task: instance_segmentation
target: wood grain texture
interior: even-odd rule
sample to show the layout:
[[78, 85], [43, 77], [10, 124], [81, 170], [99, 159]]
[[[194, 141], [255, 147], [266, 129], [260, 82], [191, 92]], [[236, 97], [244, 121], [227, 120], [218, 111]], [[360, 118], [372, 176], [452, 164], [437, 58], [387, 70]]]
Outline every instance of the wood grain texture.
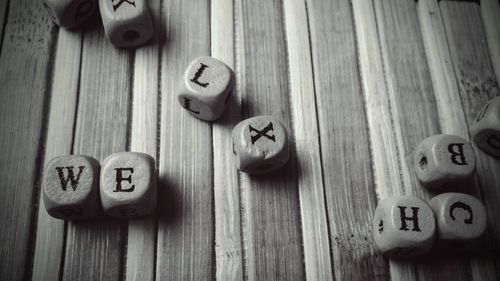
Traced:
[[8, 15], [8, 11], [7, 7], [8, 7], [9, 0], [0, 0], [0, 51], [1, 53], [1, 48], [3, 43], [3, 39], [5, 34], [4, 31], [6, 21], [5, 21]]
[[[216, 280], [223, 281], [223, 280], [232, 281], [243, 280], [243, 256], [241, 235], [240, 200], [238, 173], [233, 162], [231, 133], [232, 129], [241, 118], [239, 91], [235, 90], [225, 113], [212, 125], [213, 140], [214, 194], [215, 218], [215, 246]], [[211, 55], [225, 63], [234, 70], [235, 66], [234, 53], [235, 49], [234, 18], [234, 5], [233, 0], [212, 0], [211, 6]]]
[[330, 230], [330, 238], [335, 280], [388, 280], [387, 267], [383, 259], [375, 250], [371, 240], [372, 234], [371, 227], [372, 213], [375, 209], [376, 203], [365, 108], [361, 87], [356, 50], [354, 21], [351, 8], [350, 1], [308, 1], [308, 8], [310, 21], [311, 38], [320, 136], [326, 200]]
[[306, 280], [332, 280], [332, 265], [330, 257], [330, 247], [328, 233], [328, 226], [324, 196], [323, 176], [319, 142], [319, 133], [317, 118], [313, 70], [312, 65], [306, 4], [305, 0], [295, 0], [291, 1], [284, 1], [284, 11], [290, 75], [290, 95], [292, 126], [294, 134], [297, 163], [297, 173], [300, 202]]
[[497, 0], [481, 0], [480, 3], [481, 8], [481, 12], [485, 30], [486, 32], [489, 49], [492, 64], [496, 74], [497, 81], [500, 81], [500, 15], [500, 2]]
[[[480, 8], [476, 3], [454, 2], [442, 2], [440, 5], [454, 68], [459, 87], [457, 98], [460, 98], [463, 105], [463, 109], [468, 125], [472, 124], [477, 114], [488, 100], [499, 95], [500, 91], [489, 56], [485, 33], [481, 21]], [[493, 270], [493, 265], [485, 258], [473, 261], [473, 272], [478, 280], [492, 280], [498, 278], [498, 268], [500, 264], [497, 253], [500, 249], [500, 225], [496, 216], [499, 212], [500, 193], [498, 189], [500, 182], [500, 162], [485, 153], [473, 144], [476, 151], [477, 173], [481, 189], [481, 195], [487, 209], [489, 231], [491, 235], [493, 245], [489, 246], [495, 259], [497, 270]]]
[[[245, 254], [245, 275], [248, 280], [300, 280], [305, 278], [301, 237], [298, 187], [296, 174], [297, 168], [296, 150], [292, 148], [291, 160], [281, 169], [266, 175], [250, 176], [241, 172], [242, 205]], [[294, 141], [291, 135], [292, 130], [289, 112], [289, 106], [286, 39], [282, 3], [278, 1], [237, 1], [237, 42], [236, 71], [238, 90], [241, 96], [243, 117], [247, 118], [260, 115], [271, 115], [280, 120], [289, 131], [290, 146], [294, 148]]]
[[44, 14], [39, 14], [42, 5], [28, 1], [13, 1], [10, 5], [9, 17], [5, 29], [5, 33], [0, 62], [0, 84], [2, 88], [0, 92], [0, 127], [3, 131], [0, 135], [0, 212], [0, 221], [2, 225], [0, 233], [0, 274], [3, 280], [18, 280], [29, 279], [31, 274], [31, 254], [34, 241], [32, 225], [35, 221], [34, 214], [37, 208], [42, 161], [41, 152], [45, 135], [42, 121], [46, 112], [45, 108], [49, 97], [52, 46], [54, 39], [54, 31], [52, 21]]
[[[127, 147], [127, 138], [131, 76], [131, 53], [127, 51], [116, 49], [106, 39], [101, 26], [96, 26], [84, 34], [84, 36], [78, 106], [73, 153], [88, 155], [101, 161], [112, 153], [125, 151]], [[121, 280], [122, 271], [123, 237], [124, 227], [119, 220], [103, 216], [101, 219], [82, 222], [68, 222], [66, 250], [63, 276], [63, 280]]]
[[213, 205], [212, 132], [210, 123], [195, 118], [185, 111], [178, 102], [176, 96], [182, 75], [189, 62], [198, 56], [210, 54], [210, 29], [209, 6], [207, 1], [187, 0], [168, 0], [163, 2], [161, 27], [163, 31], [162, 38], [165, 42], [161, 50], [161, 123], [159, 173], [160, 181], [158, 202], [160, 207], [159, 212], [156, 280], [201, 280], [214, 277], [214, 228]]
[[[160, 47], [160, 0], [155, 0], [148, 1], [155, 33], [151, 42], [135, 51], [134, 72], [132, 93], [133, 97], [130, 139], [130, 151], [147, 153], [156, 159], [157, 155], [159, 112], [158, 108], [159, 88], [159, 73], [160, 67], [159, 63]], [[129, 220], [127, 242], [125, 277], [127, 281], [153, 281], [155, 277], [157, 221], [154, 213], [147, 217]]]
[[[71, 154], [73, 137], [74, 123], [76, 113], [80, 72], [82, 37], [81, 33], [75, 33], [59, 28], [59, 33], [55, 59], [55, 64], [52, 82], [52, 90], [48, 123], [45, 156], [45, 163], [57, 156]], [[50, 217], [45, 209], [44, 202], [40, 195], [36, 239], [32, 280], [59, 280], [60, 266], [63, 261], [65, 234], [65, 221]]]

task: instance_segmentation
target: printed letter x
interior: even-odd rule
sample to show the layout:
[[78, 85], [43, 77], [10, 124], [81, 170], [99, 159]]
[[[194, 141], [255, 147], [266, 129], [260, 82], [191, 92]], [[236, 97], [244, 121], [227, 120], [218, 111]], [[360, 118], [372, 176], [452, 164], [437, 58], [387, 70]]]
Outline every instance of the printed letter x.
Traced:
[[258, 134], [252, 135], [251, 136], [251, 140], [253, 145], [258, 139], [259, 139], [263, 136], [274, 142], [275, 142], [275, 136], [273, 135], [268, 135], [267, 132], [273, 130], [273, 125], [271, 121], [265, 128], [260, 131], [254, 128], [250, 125], [249, 126], [250, 132], [255, 132]]
[[[113, 6], [113, 10], [115, 11], [125, 2], [135, 7], [135, 1], [125, 0], [112, 0]], [[115, 5], [114, 1], [115, 2], [118, 1]]]

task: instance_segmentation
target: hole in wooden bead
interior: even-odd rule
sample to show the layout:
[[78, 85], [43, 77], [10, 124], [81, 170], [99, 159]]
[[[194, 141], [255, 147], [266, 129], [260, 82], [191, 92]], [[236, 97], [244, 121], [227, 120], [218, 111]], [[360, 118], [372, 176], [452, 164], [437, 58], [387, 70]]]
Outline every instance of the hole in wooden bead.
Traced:
[[133, 30], [127, 30], [123, 35], [123, 39], [126, 41], [131, 42], [137, 40], [140, 36], [140, 35], [137, 31]]
[[425, 155], [423, 156], [422, 157], [419, 162], [419, 165], [421, 169], [425, 169], [427, 166], [428, 162], [426, 157]]

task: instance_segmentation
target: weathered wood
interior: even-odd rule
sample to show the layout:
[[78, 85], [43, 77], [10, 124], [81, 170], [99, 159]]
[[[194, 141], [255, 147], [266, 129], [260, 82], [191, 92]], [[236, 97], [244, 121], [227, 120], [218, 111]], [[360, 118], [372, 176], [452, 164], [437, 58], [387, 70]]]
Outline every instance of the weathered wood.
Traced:
[[[216, 280], [221, 281], [225, 280], [232, 281], [243, 280], [243, 261], [240, 214], [240, 195], [238, 173], [233, 162], [231, 133], [232, 129], [241, 118], [240, 107], [241, 102], [239, 92], [235, 90], [226, 111], [220, 119], [213, 123], [213, 148], [215, 227], [215, 246]], [[212, 0], [211, 5], [211, 55], [227, 64], [234, 70], [235, 64], [234, 55], [234, 9], [233, 0]]]
[[[460, 98], [463, 105], [463, 109], [467, 122], [464, 126], [472, 124], [477, 114], [488, 100], [500, 94], [499, 88], [489, 56], [485, 33], [481, 21], [480, 8], [477, 3], [459, 2], [441, 2], [440, 5], [454, 68], [459, 87], [457, 98]], [[500, 208], [500, 193], [498, 189], [500, 182], [500, 162], [474, 146], [476, 151], [477, 171], [483, 201], [487, 209], [489, 231], [493, 240], [492, 251], [498, 268], [500, 261], [497, 254], [500, 249], [500, 224], [497, 218]], [[476, 280], [493, 280], [498, 274], [487, 259], [475, 260], [473, 265], [480, 268], [473, 269], [473, 273], [477, 276]]]
[[354, 21], [350, 1], [312, 1], [308, 2], [317, 105], [324, 177], [325, 193], [330, 231], [330, 238], [335, 280], [388, 280], [387, 267], [381, 255], [376, 252], [372, 243], [371, 218], [376, 206], [368, 130], [360, 79], [356, 50]]
[[248, 280], [300, 280], [305, 278], [300, 225], [299, 200], [297, 177], [297, 155], [294, 146], [289, 110], [286, 39], [282, 3], [278, 1], [237, 1], [237, 58], [237, 74], [238, 91], [242, 98], [242, 110], [244, 118], [267, 114], [281, 120], [288, 129], [292, 149], [290, 161], [284, 168], [266, 175], [252, 176], [241, 173], [242, 205], [245, 252], [245, 274]]
[[201, 280], [214, 277], [214, 239], [212, 145], [211, 125], [192, 116], [181, 107], [176, 96], [182, 74], [190, 61], [201, 55], [210, 55], [210, 35], [209, 2], [193, 0], [183, 1], [174, 1], [166, 0], [163, 4], [161, 27], [163, 32], [161, 39], [165, 40], [161, 53], [161, 123], [159, 173], [160, 181], [158, 202], [160, 207], [159, 212], [156, 280]]
[[30, 278], [34, 238], [32, 234], [38, 196], [40, 173], [43, 163], [42, 151], [45, 135], [43, 126], [48, 107], [52, 53], [51, 48], [54, 43], [55, 34], [51, 20], [44, 14], [39, 12], [42, 8], [40, 4], [27, 1], [11, 1], [9, 15], [5, 28], [4, 40], [0, 60], [0, 126], [2, 132], [0, 136], [0, 219], [2, 223], [0, 235], [0, 275], [3, 280], [22, 280]]
[[3, 39], [5, 34], [4, 32], [5, 22], [6, 24], [5, 20], [7, 17], [8, 11], [7, 7], [8, 7], [9, 0], [0, 0], [0, 51], [1, 53], [1, 48], [3, 43]]
[[500, 81], [500, 15], [500, 2], [497, 0], [481, 0], [480, 2], [481, 10], [484, 26], [486, 32], [489, 49], [490, 54], [492, 63], [496, 74], [497, 81]]
[[[85, 33], [84, 36], [78, 107], [73, 150], [74, 154], [82, 154], [91, 156], [101, 161], [110, 154], [127, 150], [127, 125], [129, 113], [131, 74], [131, 52], [116, 49], [107, 41], [100, 26]], [[63, 280], [120, 280], [122, 274], [123, 226], [118, 219], [103, 217], [99, 220], [95, 220], [84, 222], [68, 222], [67, 236]]]
[[[82, 34], [60, 29], [58, 38], [57, 51], [55, 59], [55, 66], [52, 81], [52, 90], [45, 155], [45, 163], [57, 156], [71, 154], [73, 137], [74, 123], [76, 113], [80, 72], [82, 40]], [[64, 221], [52, 217], [46, 212], [43, 200], [40, 195], [36, 239], [36, 244], [32, 279], [41, 281], [48, 280], [58, 280], [63, 256], [65, 236], [65, 225]]]
[[323, 175], [322, 171], [315, 97], [314, 81], [311, 54], [306, 4], [304, 0], [295, 0], [291, 1], [284, 1], [284, 11], [290, 75], [290, 90], [291, 116], [294, 135], [297, 161], [297, 173], [301, 212], [302, 230], [304, 249], [304, 260], [307, 280], [333, 280], [332, 265], [330, 257], [330, 247], [328, 233], [328, 226], [324, 196]]
[[[160, 21], [160, 0], [148, 1], [155, 33], [152, 40], [146, 45], [135, 50], [134, 72], [132, 94], [133, 95], [130, 140], [130, 151], [147, 153], [156, 159], [157, 155], [157, 141], [159, 137], [157, 131], [159, 121], [158, 102], [159, 91], [158, 87], [159, 81], [159, 67]], [[157, 224], [155, 213], [143, 218], [129, 220], [127, 241], [126, 264], [125, 278], [129, 281], [150, 281], [154, 280], [155, 275]]]
[[[353, 14], [355, 24], [359, 65], [367, 117], [374, 174], [375, 192], [381, 200], [392, 196], [405, 195], [400, 172], [398, 149], [395, 137], [394, 121], [392, 120], [390, 99], [387, 90], [385, 79], [374, 8], [373, 3], [361, 0], [352, 0]], [[391, 280], [418, 280], [415, 267], [410, 263], [389, 259]]]

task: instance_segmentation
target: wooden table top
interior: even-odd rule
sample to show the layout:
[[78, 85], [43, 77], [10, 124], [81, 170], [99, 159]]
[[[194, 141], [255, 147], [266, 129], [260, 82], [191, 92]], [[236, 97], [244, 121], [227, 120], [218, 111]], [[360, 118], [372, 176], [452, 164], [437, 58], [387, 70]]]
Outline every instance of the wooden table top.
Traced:
[[[474, 147], [478, 162], [477, 175], [470, 192], [482, 199], [488, 211], [488, 230], [485, 245], [477, 254], [458, 254], [437, 250], [422, 260], [402, 261], [386, 259], [377, 252], [372, 241], [371, 220], [378, 201], [391, 196], [412, 194], [427, 199], [435, 195], [420, 186], [412, 170], [411, 155], [419, 141], [436, 133], [451, 133], [469, 139], [468, 127], [482, 106], [490, 99], [499, 95], [500, 59], [500, 7], [497, 0], [476, 2], [424, 0], [293, 0], [273, 1], [243, 0], [149, 0], [157, 36], [141, 49], [118, 50], [106, 40], [98, 19], [85, 30], [68, 31], [53, 25], [38, 0], [0, 0], [0, 24], [2, 29], [0, 75], [0, 280], [339, 280], [500, 280], [500, 162]], [[39, 197], [44, 164], [53, 157], [65, 154], [87, 154], [100, 160], [117, 151], [141, 151], [156, 157], [159, 176], [158, 213], [145, 218], [131, 220], [101, 219], [85, 222], [62, 221], [49, 217]], [[293, 148], [291, 160], [281, 171], [254, 177], [237, 171], [231, 159], [231, 129], [241, 119], [264, 114], [276, 116], [288, 127]], [[221, 119], [211, 124], [192, 117], [181, 108], [176, 99], [180, 76], [189, 61], [200, 55], [212, 55], [234, 68], [238, 84], [229, 108]]]

